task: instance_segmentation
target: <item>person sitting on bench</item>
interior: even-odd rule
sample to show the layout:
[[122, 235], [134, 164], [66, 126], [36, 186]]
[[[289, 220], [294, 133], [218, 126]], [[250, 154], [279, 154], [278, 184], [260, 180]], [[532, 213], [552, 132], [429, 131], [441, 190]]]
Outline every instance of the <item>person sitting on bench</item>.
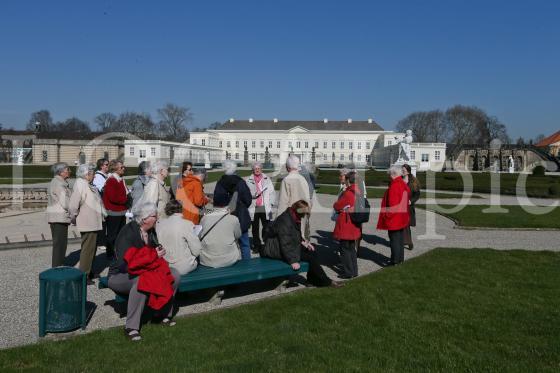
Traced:
[[[154, 229], [157, 219], [157, 208], [155, 204], [146, 202], [136, 206], [133, 212], [134, 219], [122, 228], [115, 242], [115, 258], [109, 267], [108, 280], [108, 287], [117, 293], [128, 295], [127, 316], [125, 327], [125, 333], [130, 340], [135, 341], [141, 340], [140, 332], [141, 318], [146, 302], [151, 301], [147, 293], [139, 289], [139, 278], [144, 275], [136, 276], [137, 272], [129, 269], [131, 259], [141, 251], [148, 254], [142, 258], [145, 266], [151, 266], [165, 255], [165, 249], [158, 244]], [[162, 322], [163, 325], [174, 326], [175, 322], [171, 320], [173, 313], [173, 299], [180, 282], [180, 273], [176, 270], [170, 267], [170, 273], [173, 277], [172, 292], [169, 302], [161, 310], [168, 309]], [[165, 288], [164, 284], [150, 284], [159, 288]], [[169, 271], [165, 277], [167, 281]], [[153, 259], [148, 263], [149, 258]]]
[[292, 266], [293, 270], [299, 270], [301, 261], [309, 262], [309, 270], [307, 274], [307, 279], [310, 284], [319, 287], [329, 286], [334, 287], [341, 287], [342, 283], [330, 279], [326, 274], [318, 261], [314, 246], [308, 241], [303, 238], [301, 232], [301, 221], [310, 210], [308, 203], [302, 199], [294, 203], [283, 212], [277, 218], [268, 228], [266, 242], [260, 253], [261, 257], [265, 257], [283, 260]]
[[232, 265], [236, 262], [241, 259], [241, 254], [238, 241], [242, 234], [240, 223], [237, 217], [230, 213], [235, 207], [231, 209], [228, 205], [231, 200], [234, 207], [237, 200], [237, 195], [236, 191], [231, 199], [225, 193], [214, 195], [213, 205], [215, 209], [212, 212], [205, 214], [201, 220], [202, 229], [200, 237], [201, 237], [202, 249], [199, 257], [201, 265], [215, 268], [226, 267]]
[[156, 228], [157, 236], [161, 245], [165, 248], [166, 252], [164, 259], [182, 275], [184, 275], [196, 269], [198, 263], [196, 258], [200, 255], [201, 247], [201, 243], [198, 237], [194, 232], [194, 224], [189, 220], [183, 219], [183, 206], [176, 200], [170, 200], [165, 207], [165, 212], [168, 218], [160, 220], [157, 224]]

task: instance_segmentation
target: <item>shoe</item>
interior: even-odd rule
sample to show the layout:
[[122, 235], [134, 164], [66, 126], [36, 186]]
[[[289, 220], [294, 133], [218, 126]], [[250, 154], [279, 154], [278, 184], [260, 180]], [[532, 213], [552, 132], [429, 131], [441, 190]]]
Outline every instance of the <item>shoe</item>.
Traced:
[[100, 252], [106, 251], [106, 246], [100, 245], [102, 246], [98, 246], [97, 249], [97, 250], [102, 251]]
[[127, 336], [129, 340], [134, 342], [141, 341], [142, 338], [139, 331], [138, 330], [125, 328], [125, 335]]
[[337, 277], [340, 279], [341, 279], [347, 280], [352, 278], [354, 277], [349, 275], [343, 274], [339, 274]]
[[176, 325], [176, 322], [171, 319], [166, 317], [166, 318], [163, 319], [161, 323], [162, 325], [172, 327]]
[[340, 288], [344, 286], [344, 283], [337, 281], [331, 281], [331, 285], [330, 283], [329, 287], [336, 288]]

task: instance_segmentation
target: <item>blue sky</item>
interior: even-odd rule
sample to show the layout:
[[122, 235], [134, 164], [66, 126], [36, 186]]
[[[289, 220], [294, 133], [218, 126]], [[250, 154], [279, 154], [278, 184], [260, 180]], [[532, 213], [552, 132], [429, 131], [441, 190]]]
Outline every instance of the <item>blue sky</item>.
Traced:
[[49, 109], [56, 121], [75, 116], [91, 122], [98, 113], [131, 110], [155, 114], [167, 101], [190, 107], [195, 117], [194, 125], [203, 126], [230, 118], [331, 119], [365, 119], [372, 116], [383, 128], [392, 129], [399, 119], [416, 110], [445, 109], [455, 104], [476, 105], [505, 122], [512, 137], [533, 137], [541, 133], [547, 135], [560, 129], [560, 1], [548, 1], [261, 1], [22, 1], [3, 2], [0, 13], [0, 123], [22, 129], [32, 111]]

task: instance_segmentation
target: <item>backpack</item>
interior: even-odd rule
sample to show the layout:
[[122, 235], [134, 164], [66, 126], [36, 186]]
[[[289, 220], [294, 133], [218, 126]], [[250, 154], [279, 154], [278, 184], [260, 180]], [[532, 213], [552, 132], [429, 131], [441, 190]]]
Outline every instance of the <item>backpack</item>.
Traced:
[[361, 225], [359, 224], [367, 223], [369, 220], [370, 211], [371, 207], [369, 201], [364, 196], [360, 195], [356, 195], [352, 189], [351, 192], [355, 194], [356, 198], [354, 207], [354, 211], [348, 213], [352, 222], [356, 225]]

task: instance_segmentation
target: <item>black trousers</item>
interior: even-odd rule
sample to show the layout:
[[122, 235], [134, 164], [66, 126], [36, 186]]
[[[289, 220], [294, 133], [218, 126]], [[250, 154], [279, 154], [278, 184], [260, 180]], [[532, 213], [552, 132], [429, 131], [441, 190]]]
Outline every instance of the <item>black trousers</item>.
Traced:
[[341, 255], [340, 257], [343, 270], [343, 276], [348, 277], [354, 277], [358, 276], [357, 253], [356, 246], [357, 248], [357, 240], [340, 240], [340, 251]]
[[114, 249], [114, 245], [119, 232], [126, 223], [126, 218], [123, 214], [123, 216], [107, 216], [106, 219], [107, 234], [106, 239], [106, 249], [107, 249], [106, 253], [108, 258], [114, 257], [115, 250]]
[[303, 247], [301, 247], [301, 252], [300, 257], [301, 261], [308, 262], [309, 264], [309, 269], [307, 273], [307, 278], [308, 282], [317, 287], [329, 286], [332, 282], [330, 278], [328, 277], [319, 263], [316, 251], [309, 251]]
[[103, 221], [102, 223], [102, 227], [101, 231], [98, 231], [96, 242], [96, 246], [106, 246], [106, 242], [107, 240], [106, 235], [107, 229], [106, 225], [106, 221]]
[[[251, 224], [252, 228], [252, 240], [253, 248], [258, 252], [260, 247], [262, 246], [265, 240], [264, 235], [268, 225], [268, 221], [266, 216], [266, 212], [264, 206], [260, 206], [255, 208], [254, 218]], [[262, 232], [259, 231], [259, 221], [262, 225]]]
[[390, 242], [391, 254], [391, 258], [392, 264], [401, 264], [404, 260], [404, 228], [400, 230], [392, 230], [388, 231], [389, 238]]
[[65, 223], [50, 223], [50, 227], [51, 231], [53, 248], [52, 255], [52, 268], [64, 265], [64, 262], [67, 249], [68, 237], [68, 230], [69, 224]]

